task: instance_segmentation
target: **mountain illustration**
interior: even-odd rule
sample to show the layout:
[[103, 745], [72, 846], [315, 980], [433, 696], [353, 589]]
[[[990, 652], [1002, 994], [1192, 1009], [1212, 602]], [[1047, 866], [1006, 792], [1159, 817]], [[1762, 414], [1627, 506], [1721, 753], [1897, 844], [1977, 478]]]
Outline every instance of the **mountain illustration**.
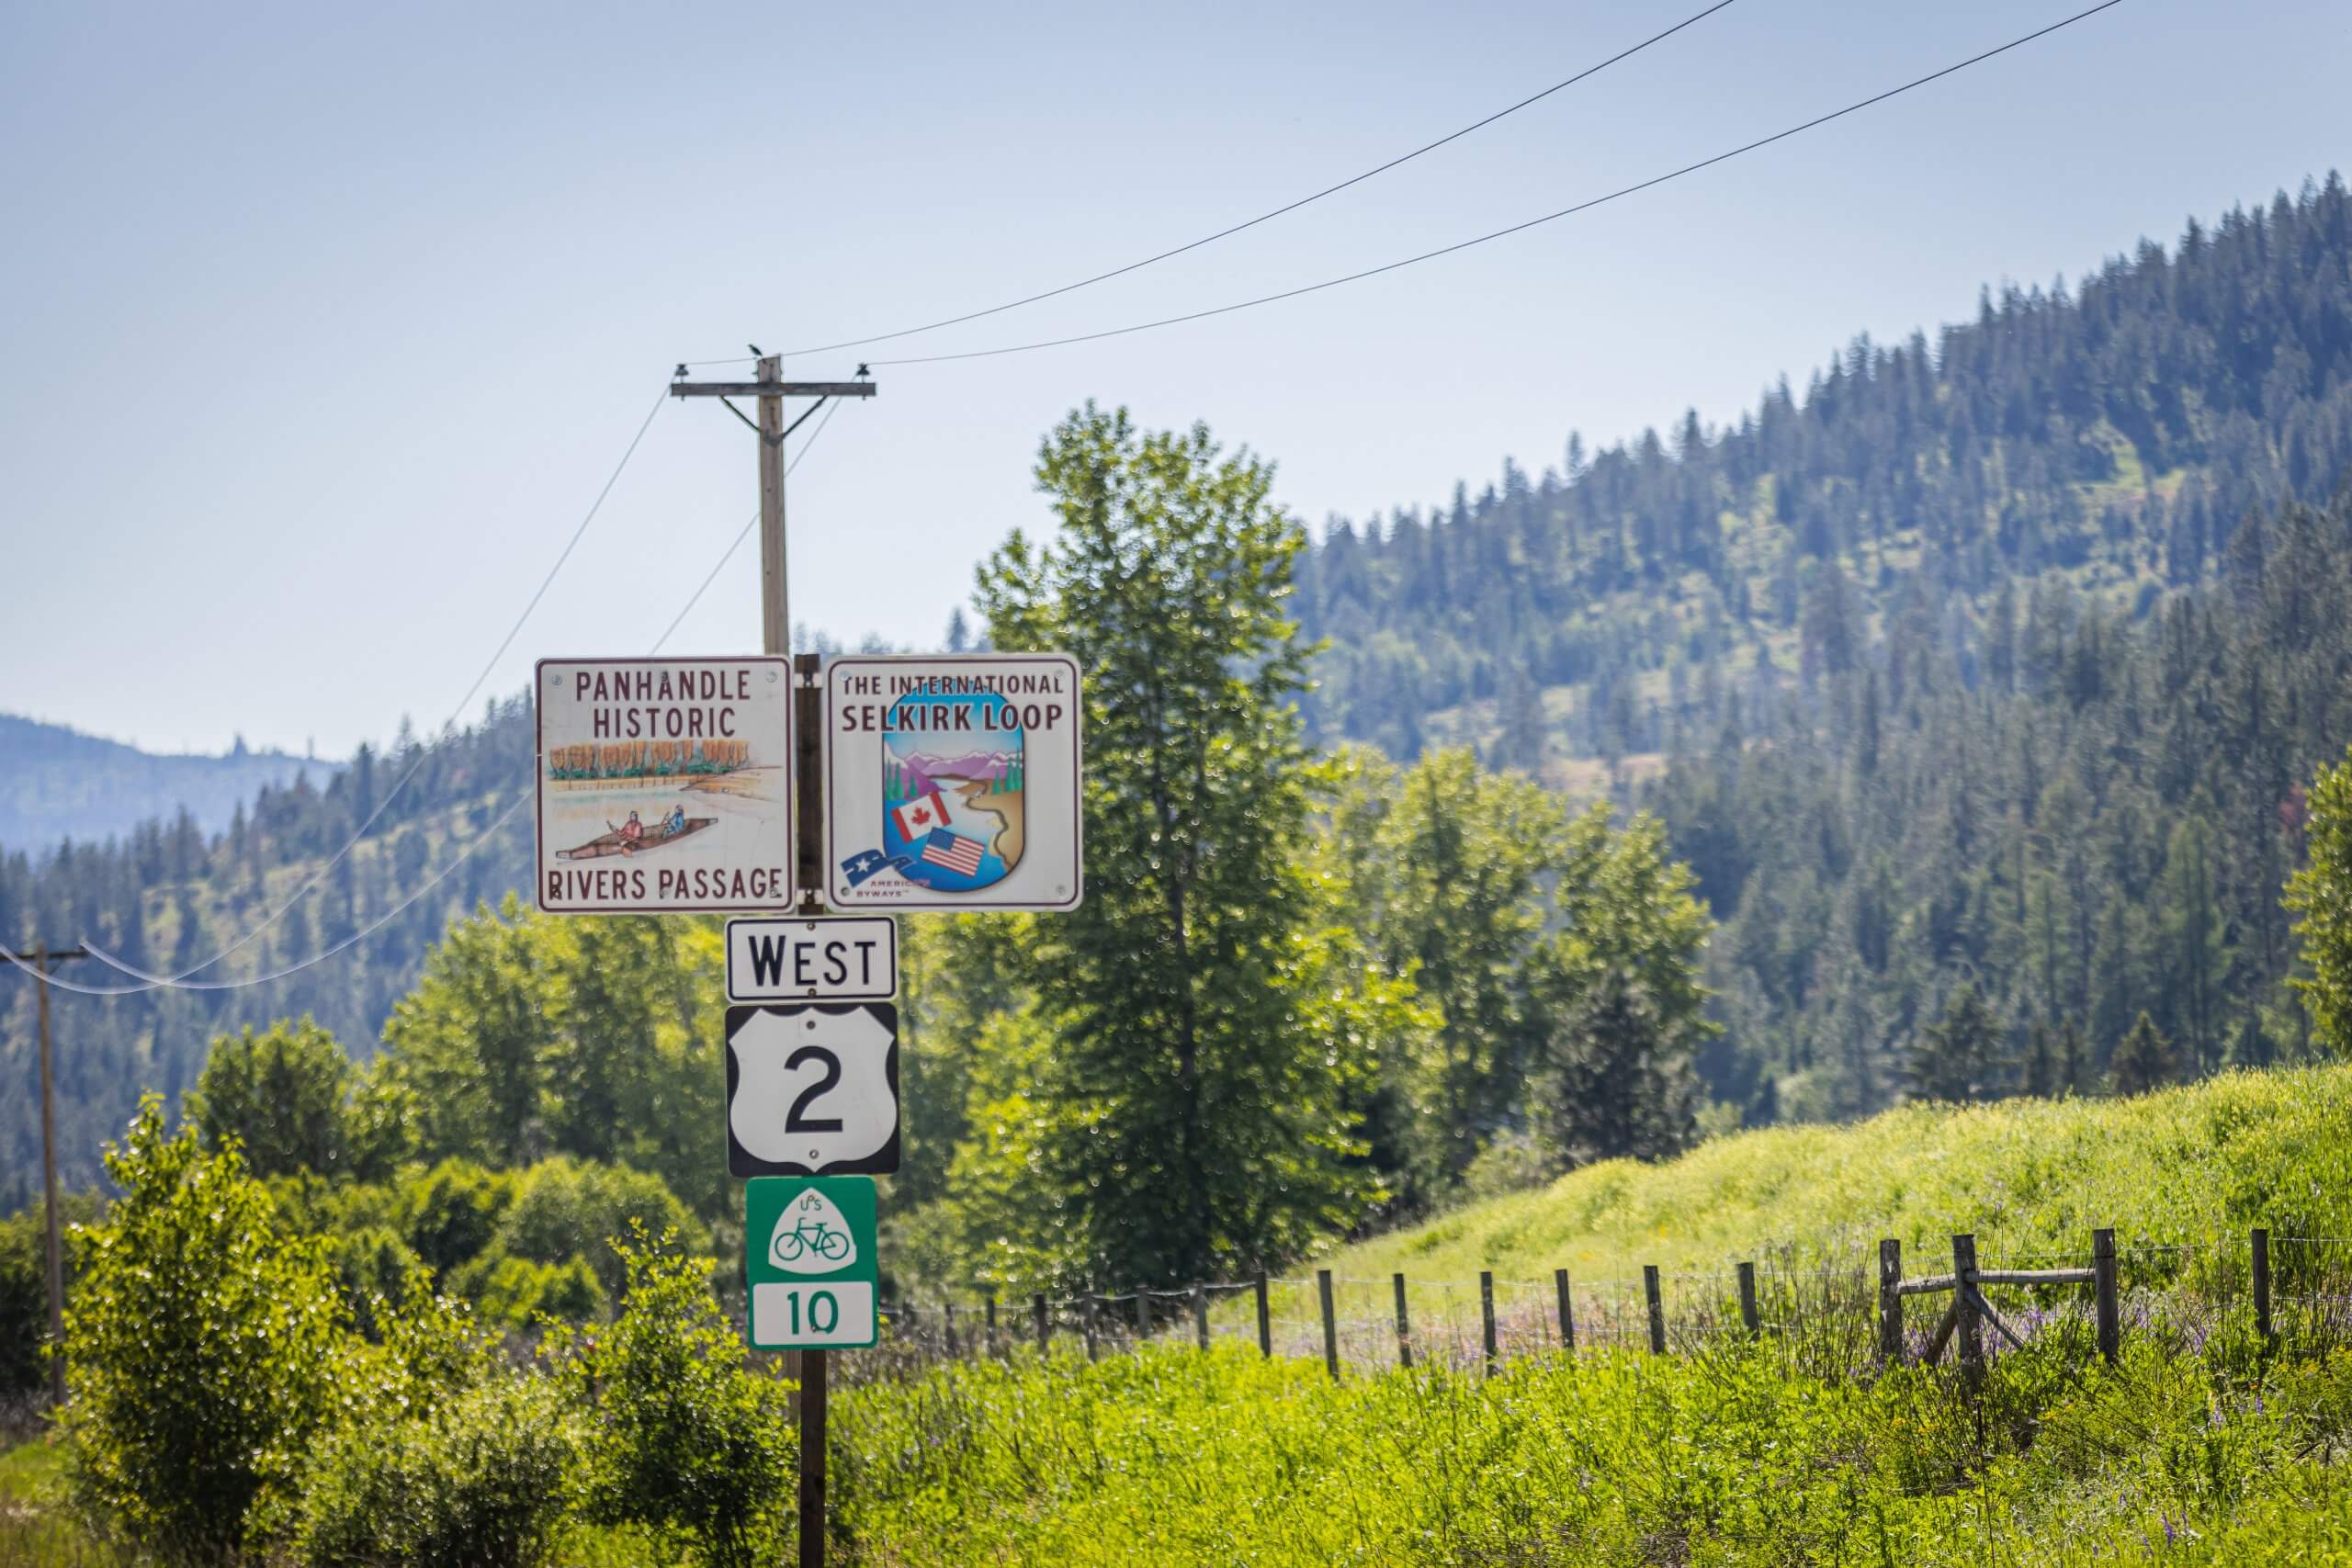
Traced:
[[920, 752], [893, 759], [902, 781], [906, 797], [931, 792], [943, 780], [996, 783], [1012, 789], [1020, 788], [1023, 759], [1020, 751], [974, 751], [948, 758]]

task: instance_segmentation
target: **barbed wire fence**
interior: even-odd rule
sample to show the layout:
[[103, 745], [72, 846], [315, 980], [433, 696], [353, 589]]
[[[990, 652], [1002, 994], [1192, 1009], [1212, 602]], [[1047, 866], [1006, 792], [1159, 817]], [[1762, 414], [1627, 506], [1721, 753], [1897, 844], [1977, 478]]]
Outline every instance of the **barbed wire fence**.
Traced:
[[[2200, 1351], [2225, 1332], [2256, 1354], [2352, 1345], [2352, 1237], [2251, 1233], [2165, 1243], [2100, 1229], [2081, 1250], [1979, 1250], [1973, 1235], [1931, 1241], [1774, 1247], [1719, 1268], [1585, 1279], [1561, 1268], [1546, 1277], [1303, 1274], [1026, 1296], [977, 1291], [904, 1295], [881, 1306], [882, 1334], [875, 1351], [845, 1359], [839, 1374], [854, 1382], [915, 1376], [942, 1361], [1065, 1356], [1098, 1360], [1156, 1348], [1253, 1346], [1261, 1355], [1323, 1362], [1334, 1379], [1403, 1368], [1497, 1373], [1512, 1362], [1604, 1349], [1696, 1358], [1765, 1355], [1783, 1375], [1832, 1379], [1872, 1376], [1892, 1365], [1952, 1359], [1967, 1371], [2039, 1343], [2070, 1343], [2114, 1360], [2125, 1337], [2145, 1337], [2176, 1350]], [[1905, 1258], [1932, 1271], [1906, 1275]]]

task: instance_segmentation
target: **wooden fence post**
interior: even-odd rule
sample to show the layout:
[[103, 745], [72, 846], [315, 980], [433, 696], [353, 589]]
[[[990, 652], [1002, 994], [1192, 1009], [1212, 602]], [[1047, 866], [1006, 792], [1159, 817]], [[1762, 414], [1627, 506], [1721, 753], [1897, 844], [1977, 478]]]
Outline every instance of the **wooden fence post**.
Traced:
[[1081, 1297], [1082, 1328], [1090, 1361], [1099, 1360], [1101, 1351], [1097, 1298], [1090, 1288]]
[[1657, 1266], [1646, 1264], [1644, 1268], [1644, 1280], [1647, 1309], [1650, 1346], [1653, 1354], [1666, 1354], [1667, 1343], [1660, 1272]]
[[1257, 1330], [1261, 1357], [1271, 1358], [1272, 1348], [1269, 1284], [1267, 1274], [1261, 1269], [1255, 1273], [1253, 1281]]
[[1210, 1348], [1210, 1326], [1206, 1286], [1197, 1281], [1191, 1289], [1191, 1302], [1198, 1348], [1204, 1352]]
[[2270, 1234], [2267, 1227], [2256, 1227], [2251, 1234], [2251, 1257], [2253, 1300], [2258, 1335], [2266, 1346], [2275, 1345], [2275, 1333], [2272, 1316], [2271, 1275], [2269, 1250]]
[[1317, 1270], [1317, 1277], [1327, 1371], [1335, 1381], [1340, 1377], [1337, 1337], [1332, 1272], [1329, 1268]]
[[1879, 1271], [1879, 1357], [1883, 1365], [1890, 1367], [1900, 1364], [1904, 1354], [1904, 1309], [1899, 1287], [1902, 1280], [1901, 1241], [1887, 1237], [1880, 1243]]
[[2114, 1231], [2110, 1228], [2095, 1229], [2093, 1263], [2098, 1349], [2103, 1359], [2111, 1366], [2117, 1362], [2120, 1350], [2120, 1309]]
[[1400, 1271], [1392, 1276], [1396, 1332], [1400, 1366], [1409, 1371], [1413, 1363], [1406, 1276]]
[[991, 1356], [997, 1354], [998, 1339], [997, 1299], [992, 1292], [984, 1296], [984, 1309], [986, 1348], [985, 1353]]
[[1971, 1384], [1982, 1379], [1984, 1356], [1982, 1321], [1975, 1303], [1974, 1282], [1976, 1269], [1975, 1238], [1973, 1234], [1959, 1234], [1952, 1236], [1953, 1270], [1959, 1361]]
[[1479, 1283], [1485, 1376], [1491, 1378], [1498, 1371], [1498, 1347], [1492, 1271], [1482, 1270], [1479, 1275]]
[[1760, 1337], [1760, 1320], [1756, 1292], [1755, 1267], [1753, 1261], [1742, 1261], [1737, 1266], [1737, 1284], [1740, 1314], [1744, 1328], [1748, 1337], [1753, 1339]]
[[1154, 1313], [1149, 1287], [1139, 1283], [1135, 1289], [1138, 1340], [1148, 1340], [1155, 1330]]
[[1570, 1275], [1566, 1268], [1555, 1269], [1558, 1321], [1562, 1348], [1565, 1353], [1572, 1353], [1575, 1348], [1575, 1326]]
[[1036, 1345], [1041, 1356], [1049, 1349], [1050, 1320], [1047, 1298], [1042, 1292], [1033, 1294], [1032, 1310]]
[[959, 1354], [955, 1325], [955, 1307], [951, 1298], [944, 1303], [944, 1338], [946, 1356], [954, 1359]]

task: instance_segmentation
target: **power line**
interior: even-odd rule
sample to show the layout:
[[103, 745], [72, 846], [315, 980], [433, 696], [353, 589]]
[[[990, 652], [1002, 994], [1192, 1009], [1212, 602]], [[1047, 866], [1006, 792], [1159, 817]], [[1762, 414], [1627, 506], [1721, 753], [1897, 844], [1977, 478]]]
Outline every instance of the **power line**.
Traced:
[[[665, 645], [718, 578], [759, 522], [759, 513], [754, 512], [654, 646], [652, 651], [657, 652]], [[830, 403], [800, 450], [786, 465], [785, 472], [788, 478], [843, 404], [836, 400]]]
[[[228, 947], [169, 978], [149, 976], [95, 948], [91, 954], [109, 966], [159, 985], [173, 984], [194, 976], [243, 948], [281, 919], [362, 841], [371, 828], [422, 768], [428, 751], [421, 746], [407, 769], [335, 852], [282, 904]], [[619, 479], [666, 400], [666, 390], [648, 412], [610, 475], [529, 600], [445, 721], [442, 729], [447, 731], [478, 694], [571, 556]]]
[[[1081, 279], [981, 310], [884, 333], [784, 352], [783, 358], [818, 354], [889, 341], [976, 321], [1085, 288], [1181, 255], [1285, 215], [1397, 167], [1478, 130], [1580, 82], [1690, 27], [1733, 4], [1735, 0], [1716, 0], [1715, 4], [1546, 88], [1409, 152], [1284, 205], [1180, 245]], [[695, 365], [745, 363], [744, 358], [690, 361]]]
[[[191, 970], [174, 976], [151, 975], [83, 940], [87, 954], [144, 982], [136, 986], [93, 987], [49, 976], [41, 982], [83, 995], [104, 997], [140, 994], [161, 988], [214, 991], [240, 989], [284, 978], [344, 952], [378, 931], [423, 899], [503, 829], [532, 795], [527, 791], [517, 795], [488, 828], [469, 840], [451, 861], [401, 901], [361, 929], [313, 956], [268, 974], [231, 981], [190, 981]], [[748, 526], [729, 542], [718, 563], [649, 652], [657, 654], [751, 531]], [[825, 413], [785, 469], [788, 475], [807, 455], [839, 406], [838, 402]], [[0, 955], [30, 974], [36, 971], [2, 947]], [[299, 900], [317, 880], [315, 876], [294, 899]], [[292, 907], [292, 899], [277, 912], [281, 915]]]
[[[340, 953], [373, 934], [428, 895], [503, 829], [532, 795], [526, 791], [516, 797], [483, 832], [472, 839], [462, 852], [407, 897], [366, 926], [314, 955], [268, 974], [229, 981], [190, 981], [184, 977], [153, 977], [151, 984], [116, 988], [85, 987], [66, 984], [66, 988], [94, 995], [122, 995], [163, 988], [184, 990], [218, 991], [240, 989], [284, 978]], [[103, 952], [85, 938], [82, 943], [93, 956], [126, 974], [141, 975], [140, 971]]]
[[1918, 78], [1743, 145], [1577, 204], [1445, 246], [1319, 282], [1216, 307], [1102, 331], [980, 350], [872, 361], [876, 367], [917, 366], [996, 356], [1103, 340], [1227, 314], [1342, 286], [1466, 250], [1590, 209], [1715, 165], [1886, 101], [2047, 36], [2120, 4], [2123, 0], [2102, 0], [2101, 4]]

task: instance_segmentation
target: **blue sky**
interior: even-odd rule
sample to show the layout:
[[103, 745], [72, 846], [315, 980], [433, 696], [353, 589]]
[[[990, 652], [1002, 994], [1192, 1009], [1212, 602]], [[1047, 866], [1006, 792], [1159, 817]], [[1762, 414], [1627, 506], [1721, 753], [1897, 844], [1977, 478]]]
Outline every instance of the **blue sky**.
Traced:
[[[9, 560], [0, 650], [16, 680], [0, 705], [160, 749], [274, 743], [328, 753], [444, 718], [544, 574], [677, 361], [826, 342], [978, 308], [1182, 243], [1443, 134], [1698, 9], [1701, 4], [1282, 5], [1185, 6], [29, 6], [0, 11], [0, 524]], [[1887, 106], [1653, 192], [1466, 254], [1269, 309], [1085, 347], [878, 373], [881, 396], [834, 419], [790, 487], [794, 615], [839, 635], [930, 646], [991, 545], [1045, 516], [1028, 473], [1039, 434], [1089, 396], [1162, 424], [1200, 419], [1281, 461], [1280, 498], [1308, 520], [1442, 499], [1455, 480], [1554, 463], [1570, 429], [1604, 443], [1679, 416], [1730, 419], [1781, 371], [1802, 376], [1860, 330], [1885, 338], [1970, 314], [1982, 280], [2044, 281], [2345, 162], [2352, 13], [2309, 0], [2246, 7], [2130, 0], [2067, 32]], [[1727, 148], [2054, 20], [2075, 6], [1744, 0], [1669, 41], [1469, 139], [1285, 220], [1100, 288], [871, 354], [980, 347], [1109, 326], [1311, 281], [1515, 221]], [[664, 407], [588, 536], [491, 681], [518, 690], [536, 656], [636, 653], [662, 632], [755, 505], [752, 438], [710, 402]], [[756, 557], [748, 547], [682, 628], [672, 651], [734, 653], [757, 640]], [[791, 362], [798, 377], [845, 375], [849, 352]]]

